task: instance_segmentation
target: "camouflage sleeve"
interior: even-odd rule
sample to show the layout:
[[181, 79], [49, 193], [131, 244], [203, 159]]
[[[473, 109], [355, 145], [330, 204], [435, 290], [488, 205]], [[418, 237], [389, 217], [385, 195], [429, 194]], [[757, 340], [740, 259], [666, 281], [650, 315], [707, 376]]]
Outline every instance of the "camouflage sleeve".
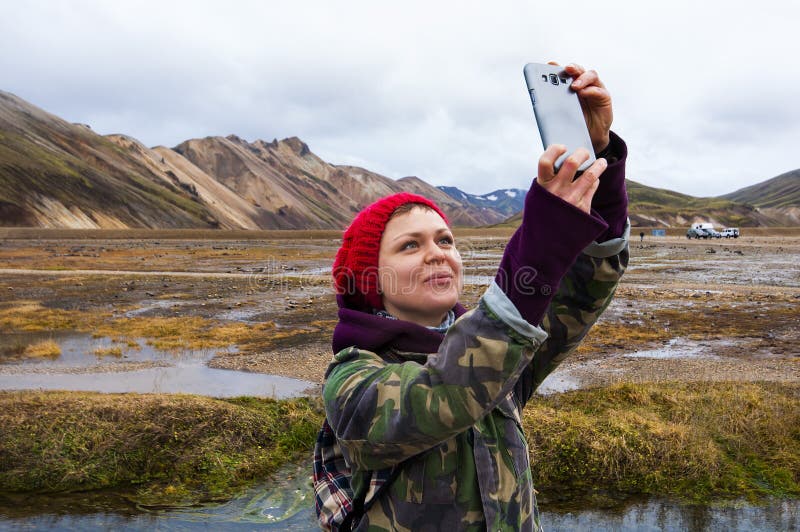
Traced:
[[429, 354], [424, 365], [416, 362], [390, 363], [374, 353], [354, 347], [346, 349], [337, 354], [327, 376], [323, 391], [326, 416], [351, 464], [363, 469], [374, 470], [389, 467], [431, 448], [466, 430], [508, 395], [546, 336], [542, 329], [528, 324], [501, 290], [494, 283], [484, 295], [476, 308], [460, 317], [447, 333], [437, 353]]
[[628, 220], [622, 236], [602, 243], [593, 242], [578, 257], [561, 282], [557, 291], [546, 312], [541, 326], [549, 336], [535, 354], [532, 363], [523, 373], [514, 389], [518, 405], [522, 407], [541, 383], [579, 344], [609, 304], [628, 262], [628, 244], [630, 225]]

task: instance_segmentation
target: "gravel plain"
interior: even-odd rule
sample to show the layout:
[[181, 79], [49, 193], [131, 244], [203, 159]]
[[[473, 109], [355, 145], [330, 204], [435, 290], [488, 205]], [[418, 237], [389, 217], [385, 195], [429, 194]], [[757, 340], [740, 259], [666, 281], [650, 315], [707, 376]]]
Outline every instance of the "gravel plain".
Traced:
[[[20, 356], [26, 334], [8, 318], [21, 305], [34, 303], [82, 316], [105, 313], [115, 318], [201, 318], [221, 323], [274, 323], [275, 336], [221, 350], [209, 363], [210, 367], [287, 376], [320, 384], [331, 357], [329, 338], [336, 320], [336, 307], [327, 276], [338, 242], [333, 234], [293, 239], [255, 240], [108, 239], [8, 238], [0, 240], [0, 312], [7, 312], [0, 320], [0, 374], [26, 371]], [[800, 381], [800, 230], [790, 234], [751, 236], [746, 235], [734, 240], [692, 241], [676, 236], [635, 238], [631, 245], [631, 262], [612, 304], [580, 348], [544, 383], [542, 393], [627, 381]], [[467, 279], [462, 302], [473, 306], [491, 278], [507, 237], [473, 230], [460, 241]], [[109, 378], [142, 365], [121, 360], [119, 366], [97, 366], [98, 378]], [[94, 371], [88, 366], [67, 371]]]

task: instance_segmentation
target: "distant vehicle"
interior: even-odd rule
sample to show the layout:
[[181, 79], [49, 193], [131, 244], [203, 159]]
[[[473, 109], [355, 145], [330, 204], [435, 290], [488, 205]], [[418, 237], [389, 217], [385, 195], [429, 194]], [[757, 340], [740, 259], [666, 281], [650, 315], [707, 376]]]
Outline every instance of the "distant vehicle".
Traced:
[[691, 229], [709, 229], [713, 230], [713, 224], [709, 223], [694, 223], [691, 225]]
[[723, 236], [726, 238], [738, 238], [739, 236], [739, 229], [737, 228], [726, 228], [721, 232], [721, 236]]
[[723, 234], [715, 230], [712, 223], [697, 222], [692, 224], [686, 235], [687, 239], [695, 238], [699, 239], [701, 238], [705, 239], [712, 238], [721, 238]]
[[720, 238], [724, 235], [712, 228], [694, 227], [688, 230], [686, 236], [688, 239], [695, 238], [699, 239], [701, 238], [705, 239], [712, 238]]

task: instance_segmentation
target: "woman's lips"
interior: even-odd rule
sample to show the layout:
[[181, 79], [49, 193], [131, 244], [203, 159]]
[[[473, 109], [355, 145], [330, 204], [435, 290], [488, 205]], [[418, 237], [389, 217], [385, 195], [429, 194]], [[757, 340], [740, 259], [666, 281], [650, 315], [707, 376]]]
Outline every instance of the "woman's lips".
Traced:
[[423, 282], [436, 286], [442, 286], [449, 285], [452, 281], [454, 277], [453, 274], [448, 272], [449, 273], [436, 273], [429, 276], [425, 278]]

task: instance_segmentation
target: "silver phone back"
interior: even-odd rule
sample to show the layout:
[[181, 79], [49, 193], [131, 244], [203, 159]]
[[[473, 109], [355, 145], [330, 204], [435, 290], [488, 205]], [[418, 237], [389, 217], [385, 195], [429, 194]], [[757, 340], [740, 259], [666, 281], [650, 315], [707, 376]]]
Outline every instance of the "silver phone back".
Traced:
[[564, 160], [578, 148], [583, 147], [589, 152], [590, 158], [578, 168], [582, 171], [589, 167], [596, 159], [586, 124], [577, 95], [570, 87], [572, 81], [560, 66], [530, 63], [524, 66], [524, 74], [531, 99], [537, 124], [544, 148], [553, 144], [562, 144], [567, 146], [567, 152], [556, 160], [555, 168], [559, 169]]

